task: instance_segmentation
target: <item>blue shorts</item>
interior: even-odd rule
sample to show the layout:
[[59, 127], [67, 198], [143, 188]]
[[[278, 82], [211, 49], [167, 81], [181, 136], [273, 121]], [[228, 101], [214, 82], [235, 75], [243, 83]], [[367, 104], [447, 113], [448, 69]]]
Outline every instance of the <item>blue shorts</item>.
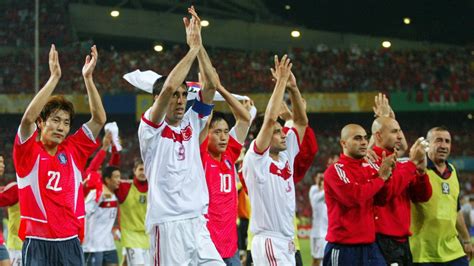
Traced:
[[83, 252], [78, 238], [60, 241], [51, 241], [28, 238], [23, 243], [22, 254], [23, 262], [23, 266], [60, 266], [64, 265], [73, 266], [83, 266], [84, 264]]
[[239, 251], [237, 250], [235, 254], [231, 257], [227, 258], [223, 258], [223, 260], [226, 265], [227, 266], [241, 266], [240, 256], [239, 255]]
[[5, 246], [6, 245], [0, 245], [0, 261], [6, 260], [10, 260], [8, 251]]
[[118, 255], [116, 250], [109, 250], [111, 251], [95, 252], [85, 252], [84, 255], [85, 262], [87, 266], [100, 266], [110, 264], [118, 264]]
[[379, 248], [377, 244], [373, 243], [369, 244], [349, 245], [330, 243], [328, 242], [325, 248], [323, 263], [324, 266], [381, 266], [385, 266], [387, 265]]

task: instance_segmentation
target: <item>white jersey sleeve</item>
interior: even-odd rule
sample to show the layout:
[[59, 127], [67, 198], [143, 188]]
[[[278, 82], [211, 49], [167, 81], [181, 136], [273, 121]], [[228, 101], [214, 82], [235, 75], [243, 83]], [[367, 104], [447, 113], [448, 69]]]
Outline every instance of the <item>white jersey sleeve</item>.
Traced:
[[264, 171], [259, 171], [261, 167], [266, 168], [269, 155], [269, 146], [265, 151], [261, 152], [259, 150], [256, 146], [256, 142], [257, 141], [253, 140], [250, 145], [248, 150], [244, 157], [243, 166], [244, 179], [248, 184], [247, 178], [254, 178], [256, 183], [263, 183], [266, 181], [267, 175], [261, 173]]
[[142, 160], [145, 160], [147, 153], [153, 148], [152, 144], [155, 138], [159, 136], [164, 127], [165, 122], [164, 120], [157, 124], [150, 121], [150, 117], [151, 107], [142, 116], [138, 131], [138, 137], [139, 141]]
[[294, 158], [296, 157], [300, 150], [300, 146], [299, 137], [297, 132], [295, 128], [289, 128], [286, 139], [287, 149], [286, 151], [288, 154], [289, 159], [293, 166]]
[[86, 216], [88, 216], [94, 213], [97, 209], [99, 205], [99, 203], [95, 201], [96, 197], [96, 190], [91, 190], [88, 194], [85, 200], [85, 206]]

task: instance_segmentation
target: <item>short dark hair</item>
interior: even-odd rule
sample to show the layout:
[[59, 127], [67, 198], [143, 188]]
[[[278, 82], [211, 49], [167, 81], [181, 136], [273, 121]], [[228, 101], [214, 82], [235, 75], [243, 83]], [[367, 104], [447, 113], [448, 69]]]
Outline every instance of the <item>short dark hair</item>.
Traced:
[[211, 122], [210, 120], [209, 128], [211, 128], [215, 125], [214, 124], [220, 121], [225, 121], [229, 127], [229, 122], [226, 118], [224, 114], [225, 113], [219, 112], [214, 111], [212, 115]]
[[73, 104], [62, 95], [54, 95], [56, 96], [51, 96], [46, 104], [43, 108], [41, 112], [39, 118], [40, 116], [41, 120], [46, 121], [49, 116], [53, 113], [59, 110], [62, 110], [70, 114], [70, 122], [72, 123], [75, 113]]
[[431, 134], [436, 131], [444, 131], [449, 132], [449, 130], [446, 126], [442, 125], [441, 126], [437, 126], [430, 129], [427, 133], [426, 139], [429, 141], [431, 137]]
[[107, 178], [111, 178], [113, 172], [118, 170], [119, 171], [121, 170], [118, 167], [114, 166], [107, 166], [107, 168], [106, 166], [102, 172], [102, 180], [105, 185], [105, 179]]
[[[153, 85], [153, 92], [152, 90], [153, 97], [154, 97], [160, 94], [161, 91], [168, 76], [164, 75], [165, 76], [162, 76], [155, 81]], [[182, 85], [186, 86], [185, 87], [185, 89], [187, 89], [187, 85], [185, 81], [184, 80]]]
[[[264, 119], [264, 114], [261, 114], [257, 116], [254, 121], [255, 129], [255, 134], [257, 135], [260, 131], [263, 125]], [[285, 121], [279, 117], [277, 119], [277, 123], [278, 123], [283, 127], [285, 123]]]
[[134, 171], [139, 167], [137, 166], [144, 165], [143, 161], [140, 159], [136, 159], [134, 162], [133, 171]]

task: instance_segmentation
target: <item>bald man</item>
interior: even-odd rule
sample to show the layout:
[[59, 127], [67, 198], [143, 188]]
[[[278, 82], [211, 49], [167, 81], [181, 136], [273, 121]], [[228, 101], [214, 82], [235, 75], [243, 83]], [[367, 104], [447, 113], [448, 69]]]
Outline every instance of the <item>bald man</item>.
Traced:
[[348, 124], [342, 129], [340, 142], [343, 152], [337, 162], [329, 166], [324, 175], [324, 184], [328, 213], [328, 230], [326, 238], [328, 242], [325, 249], [323, 265], [358, 265], [362, 266], [373, 265], [387, 265], [378, 247], [375, 243], [374, 197], [382, 188], [390, 176], [396, 161], [394, 155], [383, 157], [380, 168], [364, 159], [367, 154], [368, 144], [366, 131], [358, 124]]
[[[388, 265], [396, 263], [400, 266], [412, 265], [412, 257], [408, 241], [408, 237], [411, 235], [410, 228], [410, 201], [417, 202], [427, 202], [431, 196], [432, 191], [428, 176], [426, 173], [426, 157], [424, 149], [419, 140], [411, 147], [409, 160], [398, 160], [393, 171], [391, 177], [376, 197], [376, 204], [384, 204], [375, 208], [375, 214], [376, 236], [377, 242]], [[375, 119], [372, 125], [372, 136], [374, 137], [375, 143], [373, 150], [379, 158], [382, 158], [384, 153], [387, 155], [391, 155], [397, 152], [405, 141], [403, 134], [398, 122], [394, 119], [389, 117], [380, 117]], [[381, 163], [380, 159], [375, 163], [378, 167]]]

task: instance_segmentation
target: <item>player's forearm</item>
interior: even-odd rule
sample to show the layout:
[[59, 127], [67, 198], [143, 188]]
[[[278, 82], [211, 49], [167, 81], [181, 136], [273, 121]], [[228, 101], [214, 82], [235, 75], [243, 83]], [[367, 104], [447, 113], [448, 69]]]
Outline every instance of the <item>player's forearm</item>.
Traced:
[[242, 104], [228, 91], [222, 86], [221, 86], [217, 88], [219, 92], [223, 97], [227, 103], [236, 120], [245, 123], [250, 123], [250, 119], [251, 119], [249, 111], [245, 108], [243, 104]]
[[306, 127], [308, 124], [308, 120], [306, 112], [305, 104], [304, 104], [302, 96], [298, 88], [294, 87], [295, 88], [289, 88], [288, 90], [290, 95], [290, 99], [292, 104], [293, 116], [294, 124], [299, 126]]
[[217, 74], [213, 67], [209, 57], [204, 47], [202, 47], [199, 52], [197, 56], [199, 64], [199, 67], [201, 74], [206, 81], [205, 86], [202, 90], [202, 97], [203, 97], [202, 101], [207, 104], [211, 104], [213, 100], [215, 92], [218, 86], [218, 81], [216, 76]]
[[22, 120], [22, 124], [31, 124], [35, 123], [43, 108], [48, 101], [50, 97], [57, 85], [59, 81], [59, 77], [51, 76], [47, 82], [35, 96], [28, 106], [23, 116]]
[[102, 103], [101, 98], [93, 81], [93, 77], [85, 77], [84, 80], [86, 87], [89, 100], [89, 106], [91, 115], [91, 119], [88, 123], [89, 128], [92, 132], [96, 138], [102, 128], [106, 121], [106, 115], [105, 110]]
[[277, 80], [274, 91], [268, 103], [265, 113], [265, 120], [269, 121], [276, 122], [281, 109], [281, 106], [283, 102], [284, 93], [286, 84], [286, 81], [278, 80]]
[[460, 237], [462, 241], [470, 241], [470, 236], [465, 223], [464, 218], [464, 217], [461, 211], [459, 211], [457, 216], [456, 223], [456, 228]]

